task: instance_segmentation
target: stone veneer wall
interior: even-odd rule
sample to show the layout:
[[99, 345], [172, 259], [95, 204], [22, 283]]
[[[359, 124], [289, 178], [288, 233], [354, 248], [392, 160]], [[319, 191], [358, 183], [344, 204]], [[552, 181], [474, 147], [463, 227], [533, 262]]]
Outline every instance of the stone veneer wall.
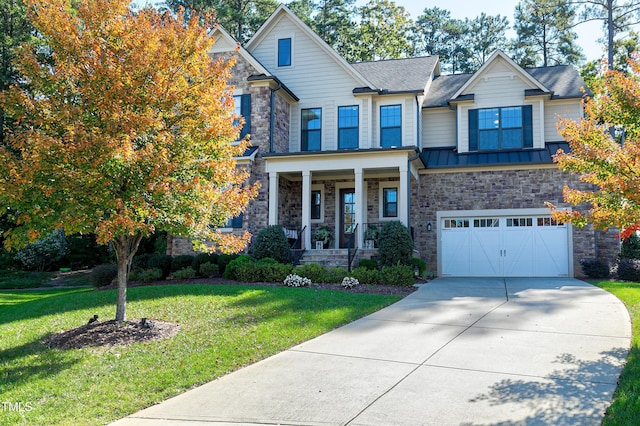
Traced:
[[[559, 206], [568, 206], [563, 201], [562, 191], [565, 183], [579, 184], [576, 179], [554, 168], [542, 169], [458, 172], [421, 174], [419, 183], [412, 181], [411, 219], [417, 250], [433, 271], [437, 270], [437, 230], [438, 224], [436, 215], [438, 211], [462, 210], [509, 209], [544, 208], [547, 201]], [[581, 276], [580, 259], [599, 257], [603, 260], [613, 262], [617, 253], [618, 241], [613, 231], [603, 233], [599, 231], [595, 233], [589, 228], [581, 229], [573, 227], [574, 275]], [[432, 232], [426, 231], [429, 221], [432, 225]]]

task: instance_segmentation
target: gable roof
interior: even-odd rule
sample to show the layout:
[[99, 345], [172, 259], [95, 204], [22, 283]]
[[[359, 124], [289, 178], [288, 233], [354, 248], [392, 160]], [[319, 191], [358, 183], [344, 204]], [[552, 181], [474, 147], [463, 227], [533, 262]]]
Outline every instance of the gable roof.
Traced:
[[380, 90], [390, 93], [423, 92], [438, 64], [438, 56], [427, 56], [423, 57], [352, 63], [351, 66], [357, 70]]
[[227, 45], [236, 46], [239, 55], [253, 66], [258, 73], [267, 75], [271, 75], [267, 69], [247, 50], [238, 43], [219, 23], [214, 32], [214, 35], [216, 42], [211, 50], [211, 53], [231, 52], [236, 50], [230, 50], [227, 48], [216, 48], [216, 45], [220, 39], [224, 40]]
[[[552, 94], [551, 99], [581, 99], [585, 93], [583, 89], [586, 85], [576, 69], [570, 65], [559, 65], [559, 66], [528, 68], [523, 69], [526, 73], [540, 82]], [[434, 79], [423, 106], [425, 108], [444, 107], [448, 106], [448, 102], [452, 100], [455, 94], [459, 92], [461, 88], [467, 86], [469, 81], [476, 74], [460, 74], [442, 75], [438, 76]], [[586, 94], [590, 93], [587, 89]]]
[[246, 44], [246, 49], [251, 52], [268, 33], [272, 26], [274, 26], [283, 16], [287, 16], [296, 26], [312, 40], [332, 59], [349, 74], [364, 87], [376, 87], [353, 67], [323, 40], [291, 10], [281, 3], [260, 28], [256, 32]]

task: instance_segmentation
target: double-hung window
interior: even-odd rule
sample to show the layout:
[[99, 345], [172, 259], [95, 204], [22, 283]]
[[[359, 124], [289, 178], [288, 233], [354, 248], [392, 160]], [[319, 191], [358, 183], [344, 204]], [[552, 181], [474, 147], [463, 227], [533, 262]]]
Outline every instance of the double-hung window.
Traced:
[[292, 45], [291, 38], [283, 38], [278, 40], [278, 55], [277, 62], [279, 67], [291, 66], [292, 61], [291, 49]]
[[322, 194], [321, 190], [312, 190], [311, 195], [311, 220], [320, 220], [322, 216]]
[[302, 121], [301, 148], [302, 151], [316, 151], [321, 149], [321, 108], [311, 108], [309, 109], [302, 109], [301, 115]]
[[402, 146], [402, 139], [401, 116], [402, 116], [401, 105], [380, 106], [380, 146], [385, 147]]
[[352, 106], [342, 106], [338, 107], [338, 149], [354, 149], [358, 148], [359, 120], [359, 108], [357, 104]]
[[[250, 133], [251, 121], [251, 94], [244, 94], [242, 95], [233, 96], [235, 105], [234, 110], [234, 117], [241, 117], [245, 120], [242, 128], [238, 139], [243, 139], [246, 135]], [[238, 126], [240, 124], [240, 120], [236, 118], [233, 123], [234, 126]]]
[[398, 190], [394, 186], [389, 188], [383, 188], [383, 217], [386, 218], [397, 217], [398, 213]]
[[236, 229], [244, 227], [243, 226], [243, 215], [242, 213], [237, 216], [228, 220], [225, 225], [224, 227], [227, 228], [232, 228]]
[[532, 124], [532, 108], [530, 104], [525, 106], [501, 107], [469, 110], [469, 151], [476, 151], [507, 150], [514, 149], [529, 148], [533, 147]]

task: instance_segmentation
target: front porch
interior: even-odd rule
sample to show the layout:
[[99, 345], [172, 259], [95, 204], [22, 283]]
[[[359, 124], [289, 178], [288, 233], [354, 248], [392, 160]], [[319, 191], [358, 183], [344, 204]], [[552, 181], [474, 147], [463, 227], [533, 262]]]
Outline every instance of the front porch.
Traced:
[[300, 234], [299, 249], [304, 251], [317, 250], [313, 235], [319, 228], [328, 227], [334, 237], [325, 249], [360, 249], [371, 248], [374, 230], [379, 230], [385, 222], [395, 220], [401, 222], [410, 228], [410, 192], [412, 181], [417, 182], [419, 167], [423, 166], [415, 148], [391, 149], [362, 150], [339, 152], [322, 152], [286, 154], [277, 154], [266, 156], [266, 168], [269, 178], [269, 211], [268, 220], [270, 225], [279, 224]]

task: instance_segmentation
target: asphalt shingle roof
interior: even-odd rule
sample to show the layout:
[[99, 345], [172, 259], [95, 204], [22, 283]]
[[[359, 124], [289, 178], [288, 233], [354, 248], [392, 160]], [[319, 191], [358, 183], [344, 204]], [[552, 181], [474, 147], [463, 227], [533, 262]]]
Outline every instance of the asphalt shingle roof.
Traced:
[[353, 68], [374, 85], [376, 89], [392, 92], [411, 92], [424, 90], [427, 83], [438, 62], [438, 56], [428, 56], [413, 58], [352, 63]]
[[[584, 82], [575, 68], [569, 65], [534, 68], [525, 68], [524, 70], [548, 89], [553, 92], [553, 99], [572, 98], [581, 98], [584, 94], [580, 89], [586, 86]], [[440, 107], [447, 106], [447, 103], [452, 97], [474, 74], [453, 74], [451, 75], [442, 75], [435, 78], [430, 89], [425, 101], [424, 107]]]

